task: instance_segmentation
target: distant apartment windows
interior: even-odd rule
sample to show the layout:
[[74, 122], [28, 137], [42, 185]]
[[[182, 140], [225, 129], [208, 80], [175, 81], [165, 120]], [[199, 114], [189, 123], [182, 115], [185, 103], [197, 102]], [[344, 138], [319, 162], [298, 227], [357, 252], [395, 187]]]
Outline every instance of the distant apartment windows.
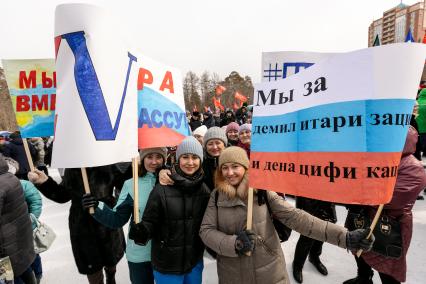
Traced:
[[374, 33], [374, 37], [373, 42], [375, 39], [376, 35], [378, 35], [380, 42], [382, 39], [382, 25], [380, 24], [381, 25], [374, 26], [374, 30], [373, 35]]
[[402, 15], [402, 16], [397, 17], [395, 21], [395, 42], [404, 42], [405, 38], [406, 22], [406, 15]]

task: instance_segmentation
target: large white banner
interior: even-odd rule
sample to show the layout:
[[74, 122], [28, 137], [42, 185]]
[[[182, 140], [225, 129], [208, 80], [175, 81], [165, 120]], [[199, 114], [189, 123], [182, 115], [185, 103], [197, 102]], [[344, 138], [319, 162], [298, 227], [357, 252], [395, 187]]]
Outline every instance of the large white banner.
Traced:
[[57, 7], [55, 17], [55, 39], [57, 82], [57, 103], [55, 133], [52, 162], [52, 167], [68, 168], [97, 166], [130, 160], [137, 155], [137, 71], [137, 59], [123, 43], [118, 26], [104, 10], [98, 7], [84, 4], [65, 4]]
[[382, 204], [390, 201], [395, 183], [398, 167], [411, 118], [418, 87], [426, 56], [426, 48], [425, 44], [401, 43], [365, 49], [331, 56], [321, 61], [304, 71], [282, 80], [258, 83], [255, 87], [251, 153], [250, 185], [255, 188], [263, 188], [311, 198], [343, 203], [366, 204]]

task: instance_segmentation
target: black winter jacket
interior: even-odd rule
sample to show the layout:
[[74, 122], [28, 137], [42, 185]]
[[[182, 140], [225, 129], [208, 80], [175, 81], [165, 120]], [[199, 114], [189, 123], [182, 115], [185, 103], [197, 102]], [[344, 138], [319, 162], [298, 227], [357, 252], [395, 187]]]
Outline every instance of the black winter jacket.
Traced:
[[301, 209], [311, 214], [316, 217], [320, 218], [320, 219], [334, 223], [338, 222], [337, 221], [335, 205], [332, 203], [324, 201], [313, 199], [302, 197], [297, 197], [296, 200], [296, 207]]
[[177, 174], [172, 174], [175, 184], [171, 186], [156, 185], [150, 195], [147, 203], [141, 223], [147, 233], [145, 241], [152, 239], [151, 261], [154, 269], [162, 273], [169, 274], [184, 274], [190, 272], [195, 265], [203, 258], [204, 245], [199, 236], [200, 227], [208, 201], [210, 197], [210, 191], [204, 183], [202, 175], [192, 181]]
[[[26, 174], [30, 171], [30, 167], [28, 162], [23, 144], [23, 142], [21, 138], [14, 138], [8, 143], [4, 146], [4, 151], [3, 149], [4, 156], [10, 157], [11, 158], [18, 162], [19, 166], [19, 168], [16, 174], [19, 178], [26, 179], [27, 179]], [[28, 145], [32, 156], [36, 151], [33, 146], [29, 142]]]
[[[232, 111], [228, 111], [225, 115], [225, 117], [221, 119], [220, 126], [220, 127], [227, 126], [229, 123], [237, 121], [236, 120], [234, 113]], [[229, 118], [227, 115], [229, 112], [231, 115]]]
[[215, 187], [214, 182], [215, 176], [215, 172], [217, 168], [218, 164], [218, 157], [213, 157], [209, 155], [205, 150], [204, 153], [204, 158], [202, 166], [203, 166], [204, 176], [204, 183], [206, 184], [210, 191], [212, 191]]
[[208, 117], [203, 120], [203, 125], [205, 125], [208, 129], [212, 127], [216, 126], [216, 122], [211, 113], [206, 113], [204, 114], [208, 116]]
[[32, 227], [21, 184], [17, 178], [12, 174], [8, 172], [8, 165], [0, 153], [0, 258], [9, 256], [12, 264], [13, 271], [15, 276], [19, 276], [23, 274], [27, 268], [31, 265], [34, 260], [35, 256], [33, 244], [33, 240]]
[[[71, 204], [69, 216], [69, 225], [71, 242], [73, 253], [78, 269], [81, 274], [91, 274], [102, 269], [105, 266], [113, 266], [117, 264], [124, 255], [125, 247], [125, 241], [122, 229], [110, 229], [97, 222], [82, 206], [82, 195], [85, 193], [80, 169], [66, 169], [64, 175], [62, 183], [59, 185], [51, 178], [41, 185], [37, 186], [44, 196], [58, 203], [65, 203], [71, 200]], [[110, 207], [114, 207], [116, 200], [113, 196], [113, 190], [117, 182], [121, 181], [122, 177], [119, 172], [114, 170], [115, 165], [87, 168], [88, 177], [90, 189], [92, 194], [97, 200], [102, 201]]]
[[198, 119], [199, 120], [195, 120], [195, 119], [191, 117], [189, 124], [191, 129], [191, 131], [196, 131], [194, 130], [203, 125], [201, 121]]

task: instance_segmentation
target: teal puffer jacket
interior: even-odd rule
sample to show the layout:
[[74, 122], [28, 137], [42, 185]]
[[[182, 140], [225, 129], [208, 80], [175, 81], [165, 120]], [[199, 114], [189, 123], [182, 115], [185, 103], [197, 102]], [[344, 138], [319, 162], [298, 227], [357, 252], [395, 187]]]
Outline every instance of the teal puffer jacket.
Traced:
[[[117, 202], [113, 209], [109, 208], [105, 203], [100, 202], [93, 216], [96, 220], [105, 226], [113, 229], [120, 228], [126, 224], [133, 215], [133, 204], [134, 200], [133, 183], [133, 179], [128, 179], [123, 185], [123, 187]], [[127, 238], [126, 257], [129, 262], [138, 263], [151, 261], [151, 242], [148, 242], [146, 246], [137, 245], [133, 240]], [[156, 182], [156, 176], [152, 173], [148, 172], [145, 176], [138, 178], [139, 200], [139, 215], [140, 221], [142, 217], [150, 194]]]
[[[20, 180], [24, 193], [25, 200], [27, 204], [28, 208], [30, 214], [32, 214], [38, 219], [40, 216], [42, 212], [42, 199], [40, 194], [36, 187], [30, 182], [26, 180]], [[31, 218], [32, 224], [32, 225], [33, 230], [36, 226], [35, 221]]]

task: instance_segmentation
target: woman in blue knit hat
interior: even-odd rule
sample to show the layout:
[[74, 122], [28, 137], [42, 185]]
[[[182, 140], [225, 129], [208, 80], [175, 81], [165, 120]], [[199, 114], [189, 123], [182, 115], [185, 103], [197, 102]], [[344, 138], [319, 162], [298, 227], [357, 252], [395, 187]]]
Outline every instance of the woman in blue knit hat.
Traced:
[[185, 284], [202, 283], [203, 258], [204, 246], [198, 233], [201, 223], [210, 195], [210, 191], [203, 181], [204, 174], [202, 169], [203, 149], [199, 142], [194, 137], [190, 136], [184, 139], [177, 149], [176, 154], [177, 162], [171, 170], [171, 177], [174, 181], [174, 185], [156, 185], [150, 195], [141, 222], [137, 224], [131, 223], [129, 238], [134, 240], [138, 244], [144, 245], [152, 239], [151, 261], [154, 271], [154, 279], [157, 284]]

